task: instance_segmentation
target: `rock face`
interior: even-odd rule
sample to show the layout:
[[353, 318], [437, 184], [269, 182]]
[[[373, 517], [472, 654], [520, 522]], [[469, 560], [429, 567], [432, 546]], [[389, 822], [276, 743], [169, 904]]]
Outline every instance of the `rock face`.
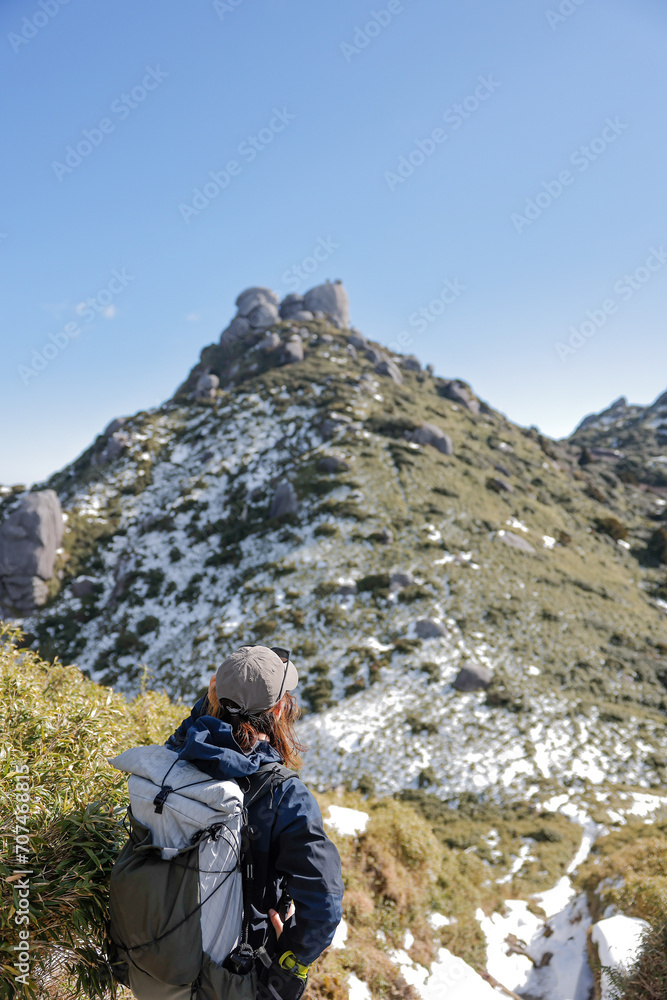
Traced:
[[447, 629], [439, 622], [431, 618], [423, 618], [415, 621], [415, 632], [418, 637], [424, 639], [441, 637], [447, 635]]
[[456, 379], [443, 382], [439, 389], [440, 394], [454, 402], [462, 406], [474, 414], [478, 414], [480, 409], [480, 405], [469, 386], [461, 380]]
[[278, 320], [279, 314], [277, 306], [271, 303], [261, 303], [254, 308], [247, 317], [250, 324], [253, 329], [265, 329]]
[[18, 508], [0, 525], [0, 594], [8, 605], [21, 614], [27, 614], [45, 603], [47, 595], [47, 583], [53, 575], [56, 552], [62, 541], [64, 525], [60, 503], [55, 492], [50, 489], [40, 492], [23, 494]]
[[350, 466], [348, 462], [335, 456], [323, 456], [318, 462], [318, 470], [328, 474], [334, 474], [349, 470]]
[[[290, 293], [280, 302], [278, 297], [271, 289], [261, 286], [254, 286], [243, 291], [236, 300], [237, 314], [221, 334], [220, 346], [232, 358], [256, 346], [269, 354], [274, 349], [267, 337], [278, 334], [270, 329], [276, 322], [307, 322], [317, 318], [328, 318], [331, 324], [340, 328], [349, 327], [349, 306], [347, 294], [340, 281], [315, 287], [302, 296], [296, 293]], [[291, 363], [303, 360], [303, 354], [300, 347], [290, 346], [291, 340], [282, 354], [282, 363]], [[231, 369], [224, 373], [225, 378], [231, 377]], [[311, 332], [306, 329], [305, 335], [309, 336]]]
[[277, 349], [280, 346], [281, 342], [280, 338], [277, 333], [271, 332], [262, 340], [258, 346], [260, 350], [267, 353], [271, 353]]
[[222, 332], [220, 340], [220, 345], [231, 351], [243, 346], [246, 341], [252, 336], [253, 331], [249, 320], [243, 317], [237, 316], [231, 322], [227, 328]]
[[305, 294], [303, 308], [313, 313], [320, 312], [327, 316], [342, 328], [349, 328], [350, 324], [348, 295], [341, 281], [337, 281], [333, 283], [327, 281], [324, 285], [316, 286]]
[[390, 377], [397, 385], [402, 385], [403, 379], [399, 368], [393, 361], [386, 359], [381, 359], [376, 365], [375, 370], [377, 374]]
[[454, 688], [462, 692], [470, 692], [485, 689], [490, 685], [492, 678], [491, 672], [484, 666], [474, 661], [472, 661], [462, 666], [453, 683]]
[[93, 591], [95, 582], [92, 578], [84, 576], [79, 576], [71, 583], [71, 591], [73, 596], [79, 598], [84, 598], [90, 595]]
[[279, 308], [280, 318], [287, 321], [297, 317], [306, 310], [305, 309], [303, 296], [295, 293], [289, 293], [282, 301]]
[[240, 317], [250, 317], [251, 313], [258, 307], [263, 306], [271, 306], [275, 308], [277, 317], [279, 301], [278, 297], [271, 289], [259, 286], [255, 286], [247, 289], [240, 293], [235, 302]]
[[200, 376], [197, 382], [194, 393], [194, 398], [198, 400], [205, 399], [210, 399], [214, 397], [215, 393], [219, 386], [219, 378], [214, 374], [205, 373]]
[[283, 351], [283, 364], [291, 364], [297, 362], [302, 361], [304, 357], [304, 349], [302, 340], [298, 335], [294, 335], [286, 344]]
[[412, 432], [408, 432], [406, 436], [408, 440], [414, 443], [431, 445], [445, 455], [453, 455], [453, 444], [451, 438], [435, 425], [426, 423]]
[[298, 501], [291, 484], [284, 482], [277, 487], [271, 505], [269, 513], [269, 518], [277, 518], [296, 513], [298, 509]]
[[357, 350], [365, 350], [368, 346], [367, 342], [365, 337], [357, 331], [353, 331], [348, 338], [348, 344], [355, 348]]

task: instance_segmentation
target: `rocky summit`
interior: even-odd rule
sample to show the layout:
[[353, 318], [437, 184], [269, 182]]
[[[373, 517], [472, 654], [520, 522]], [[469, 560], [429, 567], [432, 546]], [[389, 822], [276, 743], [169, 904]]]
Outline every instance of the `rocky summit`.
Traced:
[[421, 785], [444, 797], [470, 790], [524, 790], [562, 782], [624, 781], [650, 787], [666, 777], [662, 716], [667, 704], [667, 536], [663, 398], [646, 410], [618, 401], [606, 413], [585, 419], [570, 440], [557, 442], [510, 422], [457, 377], [441, 377], [412, 358], [393, 354], [349, 325], [349, 304], [343, 284], [329, 283], [283, 300], [261, 285], [242, 292], [219, 342], [207, 347], [173, 398], [158, 408], [114, 420], [79, 459], [30, 492], [4, 489], [0, 514], [0, 577], [5, 615], [20, 619], [29, 643], [46, 655], [76, 662], [86, 675], [128, 693], [145, 684], [194, 699], [225, 652], [244, 641], [277, 641], [291, 648], [301, 670], [309, 777], [323, 786], [342, 780], [384, 793]]

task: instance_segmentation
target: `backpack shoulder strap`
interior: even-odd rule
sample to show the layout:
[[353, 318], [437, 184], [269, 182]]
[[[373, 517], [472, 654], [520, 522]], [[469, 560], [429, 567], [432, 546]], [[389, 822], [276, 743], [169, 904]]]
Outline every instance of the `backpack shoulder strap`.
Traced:
[[296, 777], [296, 773], [278, 762], [269, 762], [262, 765], [253, 774], [237, 780], [244, 793], [244, 824], [241, 861], [243, 904], [243, 921], [241, 942], [229, 958], [238, 973], [250, 971], [254, 964], [254, 953], [249, 943], [254, 877], [254, 870], [252, 846], [254, 832], [248, 825], [248, 808], [271, 792], [270, 808], [273, 808], [273, 794], [275, 789], [291, 777]]
[[297, 777], [296, 772], [277, 762], [270, 762], [260, 766], [254, 774], [247, 776], [239, 782], [244, 792], [244, 806], [246, 810], [270, 791], [272, 795], [276, 788], [290, 778]]

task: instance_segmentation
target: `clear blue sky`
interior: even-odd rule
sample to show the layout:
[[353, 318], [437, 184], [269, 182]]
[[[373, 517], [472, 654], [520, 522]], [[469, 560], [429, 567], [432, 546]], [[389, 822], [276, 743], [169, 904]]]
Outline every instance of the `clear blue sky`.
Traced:
[[[554, 437], [568, 433], [582, 416], [622, 395], [646, 404], [667, 387], [667, 265], [654, 256], [631, 287], [622, 282], [667, 241], [667, 78], [664, 73], [667, 9], [659, 0], [451, 0], [317, 0], [69, 0], [3, 0], [0, 10], [0, 59], [4, 172], [0, 228], [2, 373], [0, 483], [37, 481], [74, 458], [112, 417], [158, 404], [172, 393], [206, 345], [216, 339], [231, 316], [238, 291], [255, 283], [291, 291], [285, 273], [306, 259], [322, 239], [330, 255], [297, 289], [341, 277], [349, 290], [353, 323], [369, 337], [390, 345], [405, 330], [410, 349], [442, 375], [462, 377], [483, 397], [520, 424], [535, 424]], [[237, 163], [226, 185], [196, 216], [180, 208], [232, 160]], [[555, 347], [586, 321], [590, 309], [602, 325], [562, 360]], [[419, 324], [414, 314], [439, 296], [447, 279], [466, 287], [456, 299]], [[87, 129], [96, 143], [78, 164], [65, 151], [83, 141]], [[56, 341], [41, 372], [25, 373], [51, 336]], [[527, 201], [542, 192], [532, 222], [524, 222]], [[98, 295], [99, 316], [80, 304]], [[70, 322], [80, 334], [66, 341], [61, 331]], [[553, 182], [567, 170], [561, 192]]]

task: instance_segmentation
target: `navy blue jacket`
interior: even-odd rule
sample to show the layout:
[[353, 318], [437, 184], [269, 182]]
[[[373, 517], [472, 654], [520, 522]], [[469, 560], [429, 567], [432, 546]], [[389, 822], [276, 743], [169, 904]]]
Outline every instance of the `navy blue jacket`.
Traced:
[[[261, 945], [268, 931], [270, 943], [273, 934], [267, 910], [278, 907], [281, 877], [285, 880], [287, 889], [295, 904], [295, 914], [285, 925], [280, 941], [280, 951], [292, 950], [301, 963], [308, 965], [330, 944], [342, 914], [343, 886], [339, 853], [324, 831], [321, 814], [315, 799], [297, 775], [285, 781], [249, 808], [248, 825], [256, 832], [252, 847], [254, 870], [250, 944], [255, 948]], [[234, 739], [230, 725], [203, 713], [209, 705], [205, 696], [196, 703], [189, 716], [166, 742], [168, 747], [215, 779], [224, 780], [253, 774], [261, 764], [281, 760], [276, 750], [265, 741], [259, 741], [250, 753], [244, 754]]]

